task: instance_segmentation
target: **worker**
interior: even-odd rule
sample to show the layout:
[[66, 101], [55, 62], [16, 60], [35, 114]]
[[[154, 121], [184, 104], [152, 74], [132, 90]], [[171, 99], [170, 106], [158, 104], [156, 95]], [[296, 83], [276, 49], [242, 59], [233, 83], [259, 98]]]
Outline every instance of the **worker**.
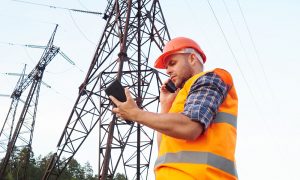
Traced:
[[155, 68], [166, 69], [166, 73], [170, 76], [169, 78], [175, 85], [178, 89], [173, 93], [168, 90], [165, 83], [160, 87], [160, 101], [161, 113], [150, 112], [139, 109], [132, 97], [128, 88], [125, 88], [127, 102], [121, 102], [111, 96], [109, 98], [117, 105], [113, 110], [116, 115], [122, 119], [129, 119], [133, 121], [144, 125], [157, 131], [158, 147], [158, 156], [154, 168], [156, 180], [223, 180], [221, 179], [231, 180], [238, 179], [236, 170], [235, 161], [236, 132], [237, 120], [238, 100], [232, 78], [229, 72], [219, 68], [209, 71], [203, 71], [203, 66], [206, 61], [206, 56], [203, 51], [197, 43], [191, 39], [184, 37], [178, 37], [169, 41], [165, 46], [162, 53], [155, 62]]

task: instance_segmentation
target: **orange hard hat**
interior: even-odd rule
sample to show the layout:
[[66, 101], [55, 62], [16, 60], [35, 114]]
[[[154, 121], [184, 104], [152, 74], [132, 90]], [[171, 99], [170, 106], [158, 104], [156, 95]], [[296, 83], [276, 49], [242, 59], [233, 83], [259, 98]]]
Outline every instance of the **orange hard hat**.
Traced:
[[200, 47], [196, 42], [191, 39], [184, 37], [178, 37], [169, 41], [165, 46], [163, 50], [163, 54], [159, 56], [154, 65], [155, 68], [165, 69], [166, 68], [165, 63], [165, 58], [175, 53], [180, 50], [184, 49], [185, 48], [192, 48], [197, 51], [200, 55], [203, 61], [203, 64], [206, 60], [206, 57], [204, 53]]

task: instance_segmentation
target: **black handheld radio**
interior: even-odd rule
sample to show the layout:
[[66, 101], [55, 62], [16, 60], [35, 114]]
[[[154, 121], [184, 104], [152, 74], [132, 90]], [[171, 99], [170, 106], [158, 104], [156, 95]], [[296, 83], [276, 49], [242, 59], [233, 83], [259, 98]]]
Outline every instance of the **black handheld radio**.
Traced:
[[[126, 97], [124, 89], [120, 82], [118, 80], [114, 80], [105, 90], [106, 94], [109, 96], [113, 96], [118, 100], [122, 102], [125, 102], [126, 101]], [[132, 124], [133, 122], [129, 120], [125, 120], [127, 124]]]

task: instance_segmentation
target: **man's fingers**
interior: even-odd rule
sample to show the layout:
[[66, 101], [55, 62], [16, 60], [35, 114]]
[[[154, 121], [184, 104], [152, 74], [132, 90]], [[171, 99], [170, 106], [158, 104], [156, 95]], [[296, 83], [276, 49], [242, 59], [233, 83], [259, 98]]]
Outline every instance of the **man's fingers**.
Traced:
[[126, 87], [125, 89], [125, 93], [127, 101], [130, 99], [132, 99], [129, 89]]
[[116, 99], [115, 97], [111, 96], [109, 96], [109, 97], [116, 106], [118, 106], [121, 102]]
[[165, 79], [167, 80], [164, 80], [163, 84], [166, 84], [169, 80], [170, 79]]
[[112, 111], [114, 113], [118, 113], [119, 111], [119, 109], [117, 108], [113, 108]]
[[166, 86], [167, 85], [163, 84], [162, 83], [161, 90], [166, 91]]

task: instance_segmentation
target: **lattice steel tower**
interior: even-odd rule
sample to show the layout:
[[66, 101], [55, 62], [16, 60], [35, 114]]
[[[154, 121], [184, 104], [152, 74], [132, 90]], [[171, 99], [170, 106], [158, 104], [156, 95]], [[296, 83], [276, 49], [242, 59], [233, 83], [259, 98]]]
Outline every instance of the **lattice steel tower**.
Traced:
[[148, 61], [154, 49], [157, 53], [161, 51], [164, 45], [170, 38], [160, 4], [158, 0], [108, 0], [108, 4], [103, 17], [107, 22], [88, 71], [84, 81], [79, 89], [79, 94], [57, 146], [57, 152], [53, 154], [52, 158], [44, 175], [43, 179], [57, 179], [61, 174], [91, 132], [98, 123], [99, 127], [99, 179], [111, 179], [117, 173], [125, 174], [127, 179], [147, 179], [153, 141], [154, 132], [150, 129], [137, 123], [132, 124], [128, 124], [114, 116], [111, 111], [112, 105], [103, 90], [115, 79], [120, 80], [123, 86], [129, 88], [139, 107], [145, 110], [157, 111], [159, 102], [159, 87], [161, 83], [159, 76], [159, 72], [149, 66]]
[[[7, 166], [13, 157], [13, 152], [18, 151], [22, 151], [25, 155], [25, 159], [18, 164], [19, 168], [19, 179], [26, 179], [27, 177], [26, 173], [29, 161], [30, 156], [32, 152], [32, 142], [37, 110], [40, 88], [42, 81], [44, 71], [46, 67], [56, 55], [59, 51], [59, 48], [54, 46], [53, 43], [54, 38], [57, 28], [57, 24], [51, 37], [44, 51], [42, 56], [39, 61], [35, 67], [28, 75], [24, 76], [25, 70], [23, 72], [21, 77], [18, 82], [16, 87], [11, 95], [12, 101], [10, 108], [0, 133], [0, 149], [3, 154], [5, 151], [5, 156], [2, 160], [0, 168], [0, 179], [4, 179], [5, 175], [5, 171]], [[22, 94], [30, 85], [30, 88], [22, 110], [16, 126], [14, 126], [14, 122], [18, 103]]]

